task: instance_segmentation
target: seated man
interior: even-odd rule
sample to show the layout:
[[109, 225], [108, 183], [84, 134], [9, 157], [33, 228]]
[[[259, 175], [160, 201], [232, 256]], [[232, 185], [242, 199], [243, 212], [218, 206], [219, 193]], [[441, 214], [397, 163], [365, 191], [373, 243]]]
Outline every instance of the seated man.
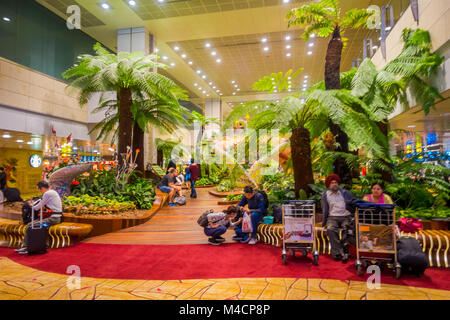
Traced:
[[170, 168], [168, 174], [163, 177], [158, 185], [158, 189], [163, 192], [169, 194], [169, 206], [175, 206], [177, 205], [173, 202], [176, 194], [180, 194], [181, 190], [181, 187], [175, 185], [178, 172], [175, 168]]
[[[62, 203], [61, 199], [59, 195], [55, 190], [51, 190], [48, 183], [45, 181], [40, 181], [37, 185], [38, 189], [43, 195], [41, 200], [33, 204], [33, 208], [36, 215], [40, 214], [42, 209], [43, 218], [42, 222], [48, 225], [48, 227], [61, 223], [63, 209], [62, 208]], [[27, 229], [26, 229], [23, 241], [24, 247], [15, 250], [21, 254], [27, 254], [28, 252], [27, 248], [28, 238], [28, 231], [30, 227], [39, 227], [40, 222], [39, 218], [27, 224]]]
[[208, 243], [214, 245], [219, 245], [226, 240], [222, 236], [226, 231], [228, 227], [236, 225], [232, 221], [237, 211], [236, 207], [231, 206], [223, 212], [209, 213], [207, 216], [208, 222], [208, 226], [204, 228], [204, 233], [209, 236]]
[[[350, 240], [348, 236], [349, 231], [352, 230], [352, 220], [354, 215], [355, 209], [354, 205], [359, 201], [351, 195], [349, 191], [339, 188], [340, 178], [337, 174], [332, 174], [327, 177], [325, 183], [328, 189], [328, 190], [323, 193], [322, 198], [323, 219], [322, 224], [326, 228], [331, 244], [331, 254], [335, 260], [342, 260], [345, 264], [348, 259], [348, 253], [344, 250], [347, 242]], [[342, 240], [339, 239], [339, 229], [342, 229]]]
[[[246, 212], [251, 216], [253, 231], [249, 236], [242, 238], [241, 243], [248, 243], [252, 245], [256, 243], [257, 230], [258, 226], [261, 222], [263, 216], [267, 214], [267, 210], [265, 206], [265, 203], [263, 195], [253, 190], [252, 186], [246, 186], [244, 189], [244, 194], [240, 202], [237, 207], [239, 211]], [[247, 205], [248, 209], [243, 208]]]

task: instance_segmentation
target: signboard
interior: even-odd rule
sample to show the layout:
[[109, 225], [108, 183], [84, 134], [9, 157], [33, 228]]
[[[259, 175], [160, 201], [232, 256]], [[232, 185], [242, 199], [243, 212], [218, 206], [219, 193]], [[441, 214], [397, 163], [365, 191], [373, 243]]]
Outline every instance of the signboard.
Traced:
[[34, 168], [38, 168], [40, 167], [42, 163], [42, 159], [40, 155], [36, 154], [35, 154], [31, 156], [30, 155], [29, 162], [30, 166]]

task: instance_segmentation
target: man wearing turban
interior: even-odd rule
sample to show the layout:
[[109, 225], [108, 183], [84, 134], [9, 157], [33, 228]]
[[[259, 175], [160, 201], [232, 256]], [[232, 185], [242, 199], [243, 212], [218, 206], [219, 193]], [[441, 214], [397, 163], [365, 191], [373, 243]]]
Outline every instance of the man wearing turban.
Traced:
[[[345, 250], [348, 239], [349, 241], [348, 233], [352, 231], [351, 225], [355, 210], [354, 205], [360, 201], [353, 197], [350, 192], [339, 187], [340, 177], [335, 174], [331, 174], [325, 179], [325, 184], [328, 189], [322, 194], [322, 201], [323, 219], [322, 224], [326, 228], [331, 244], [331, 254], [335, 260], [341, 260], [345, 263], [347, 262], [348, 256], [347, 250]], [[340, 228], [342, 231], [342, 237], [340, 240], [339, 233]]]

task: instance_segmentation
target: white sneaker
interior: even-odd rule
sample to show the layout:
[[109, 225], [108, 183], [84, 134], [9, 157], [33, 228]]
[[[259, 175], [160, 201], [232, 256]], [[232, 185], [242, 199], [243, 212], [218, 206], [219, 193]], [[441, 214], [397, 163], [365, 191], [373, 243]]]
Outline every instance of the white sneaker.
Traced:
[[253, 237], [249, 242], [250, 245], [253, 245], [257, 243], [257, 239], [253, 239]]

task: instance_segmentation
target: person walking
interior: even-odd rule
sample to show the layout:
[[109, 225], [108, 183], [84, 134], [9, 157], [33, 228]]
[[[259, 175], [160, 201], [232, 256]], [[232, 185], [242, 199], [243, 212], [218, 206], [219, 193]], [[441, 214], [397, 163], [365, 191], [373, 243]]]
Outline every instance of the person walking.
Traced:
[[198, 164], [196, 164], [194, 159], [192, 158], [190, 162], [191, 162], [188, 169], [190, 177], [189, 180], [190, 180], [191, 188], [191, 192], [190, 197], [193, 198], [197, 198], [197, 195], [195, 187], [195, 183], [199, 178], [199, 168]]

